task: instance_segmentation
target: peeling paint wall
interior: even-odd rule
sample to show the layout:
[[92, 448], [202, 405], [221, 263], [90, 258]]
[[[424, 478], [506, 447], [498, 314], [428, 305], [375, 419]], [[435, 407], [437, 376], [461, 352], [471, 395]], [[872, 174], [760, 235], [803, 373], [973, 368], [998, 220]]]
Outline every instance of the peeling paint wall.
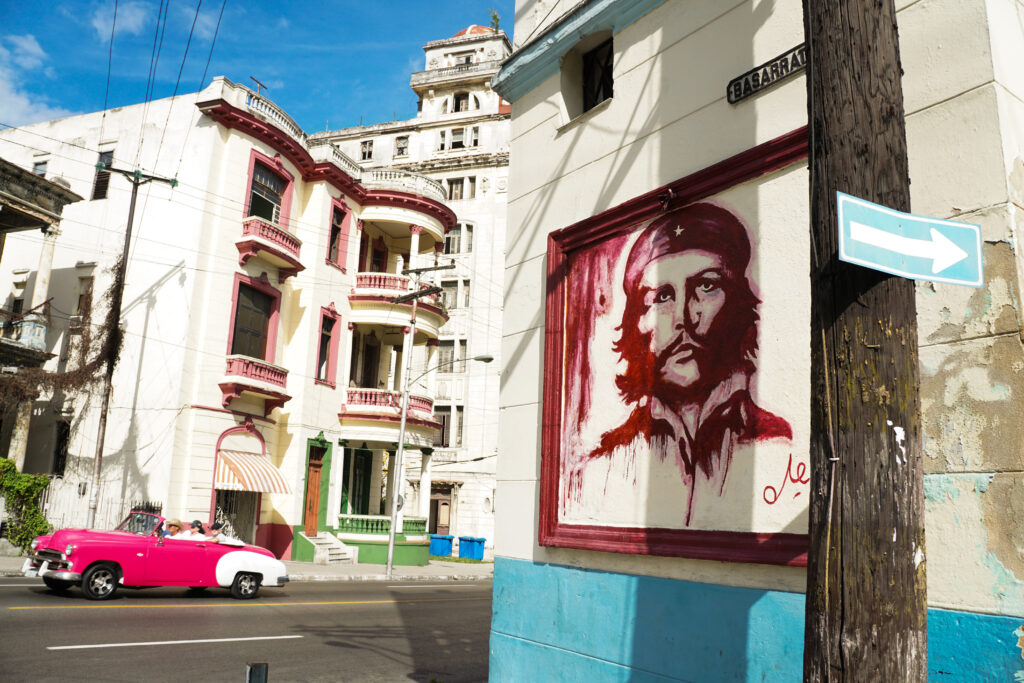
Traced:
[[[1024, 60], [1024, 6], [1011, 0], [926, 0], [908, 5], [900, 14], [913, 212], [979, 224], [982, 230], [985, 285], [978, 289], [927, 283], [918, 285], [918, 311], [925, 464], [926, 522], [929, 605], [954, 609], [1024, 616], [1024, 450], [1024, 319], [1022, 304], [1021, 210], [1024, 199], [1024, 82], [1019, 66]], [[956, 52], [950, 27], [980, 43], [939, 90], [930, 89]]]

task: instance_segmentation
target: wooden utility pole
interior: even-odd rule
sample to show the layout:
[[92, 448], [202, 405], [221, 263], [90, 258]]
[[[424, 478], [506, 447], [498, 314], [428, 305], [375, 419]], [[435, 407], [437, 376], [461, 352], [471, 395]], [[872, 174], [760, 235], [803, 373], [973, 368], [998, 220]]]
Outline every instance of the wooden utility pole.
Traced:
[[922, 460], [915, 295], [913, 281], [837, 261], [836, 190], [903, 211], [909, 210], [909, 182], [897, 26], [893, 0], [843, 0], [832, 2], [803, 0], [808, 54], [808, 107], [810, 159], [812, 333], [811, 490], [804, 665], [806, 681], [925, 681], [927, 676], [926, 592], [924, 552]]

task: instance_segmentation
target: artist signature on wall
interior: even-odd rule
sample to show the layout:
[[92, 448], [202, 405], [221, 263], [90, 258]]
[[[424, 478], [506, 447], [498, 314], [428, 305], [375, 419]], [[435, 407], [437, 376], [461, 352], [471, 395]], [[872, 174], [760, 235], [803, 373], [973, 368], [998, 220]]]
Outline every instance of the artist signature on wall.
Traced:
[[[791, 482], [798, 485], [805, 484], [810, 482], [808, 471], [807, 464], [799, 461], [794, 472], [793, 465], [793, 457], [790, 453], [786, 469], [785, 474], [780, 485], [777, 489], [773, 486], [769, 485], [764, 488], [762, 494], [764, 500], [768, 505], [773, 505], [780, 499], [787, 484]], [[803, 492], [798, 490], [793, 493], [793, 499], [797, 498]]]

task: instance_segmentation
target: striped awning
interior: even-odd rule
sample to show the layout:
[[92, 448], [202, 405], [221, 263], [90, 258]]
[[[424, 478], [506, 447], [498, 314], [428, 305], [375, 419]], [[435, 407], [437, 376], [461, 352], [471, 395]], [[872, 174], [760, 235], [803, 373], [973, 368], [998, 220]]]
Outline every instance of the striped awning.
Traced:
[[290, 493], [286, 478], [270, 461], [266, 456], [257, 453], [229, 450], [219, 450], [214, 485], [215, 489], [224, 490], [282, 493]]

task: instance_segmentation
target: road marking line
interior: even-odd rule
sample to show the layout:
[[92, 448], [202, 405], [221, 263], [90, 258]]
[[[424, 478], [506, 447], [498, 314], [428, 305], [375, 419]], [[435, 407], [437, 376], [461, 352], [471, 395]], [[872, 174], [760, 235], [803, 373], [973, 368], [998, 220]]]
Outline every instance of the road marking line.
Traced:
[[302, 602], [260, 602], [210, 603], [166, 604], [101, 605], [47, 605], [13, 606], [7, 608], [11, 610], [46, 610], [69, 609], [122, 609], [145, 608], [178, 608], [201, 607], [264, 607], [287, 606], [312, 606], [378, 604], [417, 603], [453, 601], [471, 601], [490, 600], [489, 596], [477, 598], [434, 598], [399, 600], [330, 601]]
[[49, 646], [46, 650], [70, 650], [104, 648], [150, 646], [157, 645], [171, 645], [205, 643], [215, 643], [270, 640], [304, 638], [300, 635], [285, 635], [283, 636], [248, 637], [209, 639], [201, 639], [166, 641], [133, 642], [60, 646]]
[[388, 588], [478, 588], [470, 584], [459, 584], [454, 586], [451, 584], [429, 584], [425, 586], [388, 586]]
[[44, 588], [46, 587], [43, 583], [23, 584], [12, 584], [0, 583], [0, 587], [39, 587]]

